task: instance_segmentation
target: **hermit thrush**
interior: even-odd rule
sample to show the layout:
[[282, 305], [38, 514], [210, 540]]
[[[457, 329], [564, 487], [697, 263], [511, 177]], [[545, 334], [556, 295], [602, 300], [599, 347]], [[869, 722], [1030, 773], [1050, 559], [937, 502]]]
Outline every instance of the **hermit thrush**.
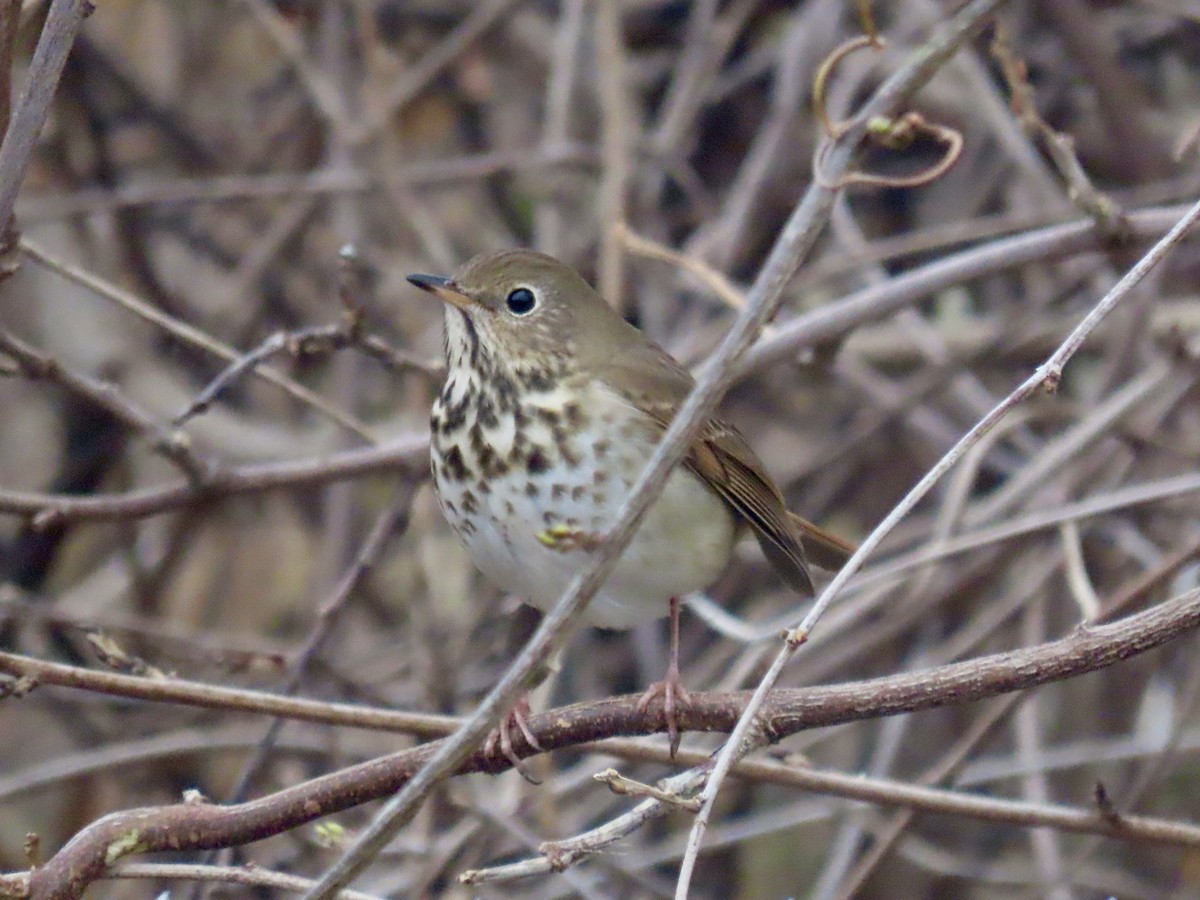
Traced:
[[[597, 548], [621, 504], [694, 382], [674, 359], [620, 317], [578, 273], [550, 257], [525, 249], [475, 257], [452, 278], [413, 274], [408, 281], [444, 300], [447, 378], [431, 414], [433, 483], [443, 512], [464, 543], [472, 561], [494, 584], [543, 610], [551, 608]], [[812, 593], [806, 551], [822, 567], [838, 568], [852, 548], [785, 510], [782, 495], [751, 448], [733, 426], [710, 419], [679, 469], [675, 470], [604, 585], [585, 609], [584, 621], [604, 628], [624, 628], [671, 613], [672, 645], [667, 677], [645, 693], [643, 704], [661, 693], [672, 749], [677, 745], [676, 704], [688, 701], [678, 674], [678, 597], [711, 584], [726, 566], [740, 532], [748, 524], [782, 580], [800, 593]], [[511, 745], [503, 728], [504, 750], [511, 757]]]

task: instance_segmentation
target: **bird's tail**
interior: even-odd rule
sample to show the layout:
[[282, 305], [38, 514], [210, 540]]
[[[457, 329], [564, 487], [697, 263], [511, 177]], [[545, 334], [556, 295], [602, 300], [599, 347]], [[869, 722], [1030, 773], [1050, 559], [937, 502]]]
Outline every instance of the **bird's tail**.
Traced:
[[848, 543], [789, 511], [789, 518], [799, 533], [806, 556], [810, 562], [828, 571], [837, 571], [849, 558], [856, 549], [853, 545]]

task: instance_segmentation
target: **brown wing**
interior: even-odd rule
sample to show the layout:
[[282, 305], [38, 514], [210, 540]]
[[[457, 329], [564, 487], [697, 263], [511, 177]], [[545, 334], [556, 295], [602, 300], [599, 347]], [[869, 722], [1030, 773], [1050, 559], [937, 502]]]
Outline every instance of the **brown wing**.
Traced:
[[739, 433], [727, 424], [712, 419], [684, 461], [739, 514], [750, 524], [765, 554], [777, 572], [792, 589], [803, 594], [812, 594], [813, 587], [803, 546], [777, 487], [764, 470], [761, 462]]
[[[817, 537], [814, 555], [822, 564], [840, 558], [836, 550], [847, 550], [847, 545], [787, 511], [781, 494], [754, 451], [735, 428], [718, 420], [711, 420], [685, 458], [685, 464], [726, 501], [733, 511], [750, 525], [766, 556], [787, 585], [800, 593], [811, 594], [813, 590], [805, 550], [805, 535]], [[666, 429], [694, 382], [690, 375], [660, 348], [648, 342], [632, 347], [619, 358], [600, 363], [604, 381]]]

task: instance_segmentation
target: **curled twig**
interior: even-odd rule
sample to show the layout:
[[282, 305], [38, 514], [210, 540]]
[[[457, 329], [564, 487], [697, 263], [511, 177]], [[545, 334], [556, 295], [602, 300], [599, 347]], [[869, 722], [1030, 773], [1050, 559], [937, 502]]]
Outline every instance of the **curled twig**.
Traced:
[[867, 47], [880, 51], [886, 43], [872, 31], [867, 35], [855, 38], [840, 45], [823, 60], [814, 78], [813, 91], [814, 112], [829, 138], [819, 145], [814, 156], [814, 179], [824, 188], [834, 190], [857, 184], [897, 188], [911, 188], [925, 185], [942, 176], [960, 157], [963, 146], [963, 135], [954, 128], [929, 122], [917, 112], [910, 111], [897, 117], [873, 116], [867, 122], [866, 137], [881, 147], [893, 150], [905, 149], [920, 136], [927, 136], [946, 148], [939, 162], [922, 171], [908, 176], [881, 175], [849, 170], [836, 179], [829, 179], [823, 174], [829, 153], [836, 143], [857, 122], [856, 118], [835, 122], [829, 116], [825, 97], [829, 78], [834, 68], [849, 54]]
[[964, 142], [962, 134], [956, 129], [930, 122], [918, 113], [910, 111], [897, 118], [875, 117], [868, 122], [867, 136], [877, 144], [888, 149], [897, 150], [906, 148], [920, 135], [926, 135], [945, 147], [942, 157], [932, 166], [911, 175], [883, 175], [851, 170], [836, 180], [826, 180], [823, 174], [824, 163], [832, 144], [826, 141], [819, 146], [814, 158], [814, 178], [828, 189], [838, 189], [853, 185], [869, 185], [893, 188], [912, 188], [926, 185], [940, 178], [960, 157]]
[[825, 57], [819, 66], [813, 80], [813, 105], [814, 113], [830, 140], [836, 140], [852, 126], [853, 120], [834, 123], [829, 116], [826, 101], [826, 93], [829, 78], [835, 68], [845, 57], [858, 50], [868, 47], [875, 49], [881, 49], [887, 45], [882, 39], [872, 35], [856, 37], [841, 44]]

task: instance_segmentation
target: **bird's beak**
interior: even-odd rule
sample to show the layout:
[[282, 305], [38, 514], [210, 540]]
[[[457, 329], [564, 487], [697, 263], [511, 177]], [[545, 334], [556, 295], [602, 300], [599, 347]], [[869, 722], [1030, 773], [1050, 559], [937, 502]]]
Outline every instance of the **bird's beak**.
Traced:
[[409, 282], [417, 287], [434, 295], [444, 302], [463, 309], [479, 305], [475, 300], [461, 290], [452, 279], [440, 276], [417, 274], [412, 274], [406, 277]]

